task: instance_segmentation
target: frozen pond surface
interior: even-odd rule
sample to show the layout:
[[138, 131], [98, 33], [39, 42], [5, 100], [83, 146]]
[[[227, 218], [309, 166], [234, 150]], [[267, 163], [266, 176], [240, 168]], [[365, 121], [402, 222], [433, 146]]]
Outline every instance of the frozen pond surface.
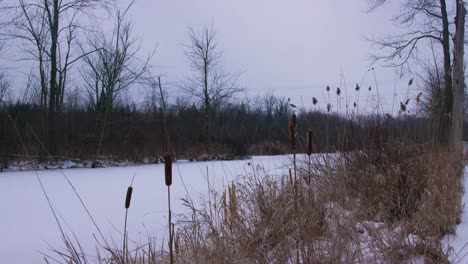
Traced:
[[[40, 178], [48, 195], [59, 215], [60, 220], [66, 224], [63, 228], [71, 235], [70, 229], [76, 234], [86, 253], [96, 256], [96, 242], [93, 236], [97, 231], [64, 176], [65, 174], [73, 184], [96, 221], [107, 240], [113, 239], [120, 248], [124, 219], [124, 203], [126, 191], [135, 173], [134, 187], [128, 223], [129, 240], [146, 242], [148, 234], [160, 239], [167, 239], [167, 188], [164, 183], [164, 164], [90, 169], [73, 169], [18, 172], [0, 172], [0, 199], [1, 203], [0, 232], [0, 258], [2, 263], [45, 263], [41, 252], [51, 254], [50, 249], [62, 249], [63, 245], [58, 227], [36, 176]], [[288, 156], [259, 156], [246, 160], [202, 162], [185, 162], [175, 163], [173, 168], [172, 205], [174, 213], [185, 212], [180, 199], [189, 194], [196, 202], [201, 195], [207, 192], [207, 170], [210, 178], [210, 184], [220, 188], [229, 182], [255, 170], [263, 170], [271, 174], [283, 174], [284, 164], [290, 161]]]

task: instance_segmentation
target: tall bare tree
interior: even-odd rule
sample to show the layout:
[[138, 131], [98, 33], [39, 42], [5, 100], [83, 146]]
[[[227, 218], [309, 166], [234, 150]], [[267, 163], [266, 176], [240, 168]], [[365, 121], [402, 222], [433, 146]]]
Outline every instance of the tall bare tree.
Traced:
[[[453, 138], [454, 129], [452, 128], [454, 121], [454, 100], [456, 100], [460, 93], [454, 94], [454, 85], [459, 83], [453, 81], [456, 60], [463, 65], [463, 50], [459, 47], [457, 52], [453, 49], [453, 54], [457, 58], [451, 58], [452, 47], [457, 47], [457, 44], [451, 45], [450, 38], [457, 35], [451, 31], [454, 27], [463, 42], [465, 36], [460, 27], [464, 27], [464, 14], [463, 12], [459, 13], [460, 8], [464, 7], [464, 1], [458, 0], [453, 0], [453, 6], [455, 6], [458, 13], [463, 15], [456, 16], [463, 19], [458, 19], [458, 22], [450, 22], [449, 15], [451, 14], [446, 0], [400, 0], [401, 5], [400, 12], [394, 17], [394, 21], [406, 29], [406, 32], [398, 35], [392, 35], [378, 39], [374, 38], [370, 40], [380, 48], [388, 52], [384, 55], [377, 55], [374, 59], [386, 61], [389, 66], [397, 67], [401, 67], [407, 64], [411, 58], [417, 56], [417, 51], [420, 46], [429, 42], [434, 43], [439, 47], [443, 58], [443, 80], [444, 87], [440, 94], [443, 94], [442, 107], [439, 126], [439, 140], [443, 143], [449, 143], [449, 139]], [[368, 0], [372, 11], [390, 0]], [[461, 81], [458, 75], [456, 80]]]
[[24, 51], [36, 64], [41, 86], [40, 103], [45, 116], [46, 126], [44, 138], [46, 142], [47, 150], [52, 156], [56, 153], [55, 137], [57, 133], [55, 125], [56, 113], [61, 111], [69, 71], [72, 65], [83, 56], [74, 54], [73, 48], [80, 31], [86, 28], [82, 22], [92, 16], [92, 11], [99, 7], [106, 6], [113, 0], [15, 0], [2, 3], [3, 18], [6, 29], [3, 35], [23, 43]]
[[454, 45], [453, 78], [453, 90], [454, 88], [453, 97], [453, 119], [451, 123], [450, 134], [450, 147], [457, 153], [462, 153], [462, 135], [464, 115], [465, 89], [464, 66], [464, 56], [465, 34], [465, 24], [466, 10], [464, 1], [460, 0], [457, 0], [456, 8], [455, 29]]
[[85, 65], [80, 71], [81, 75], [85, 81], [85, 85], [89, 98], [90, 106], [98, 113], [97, 128], [99, 140], [96, 152], [96, 160], [101, 152], [104, 138], [108, 124], [110, 121], [114, 102], [118, 96], [132, 85], [145, 78], [148, 71], [149, 62], [152, 57], [153, 53], [149, 54], [144, 60], [138, 59], [138, 54], [140, 47], [137, 39], [133, 39], [131, 35], [132, 25], [126, 18], [127, 13], [132, 5], [133, 1], [124, 11], [116, 10], [114, 18], [115, 20], [115, 25], [111, 34], [106, 34], [104, 30], [89, 34], [86, 47], [82, 47], [82, 50], [95, 50], [95, 52], [88, 54], [84, 57]]
[[181, 87], [186, 93], [200, 100], [204, 109], [206, 124], [208, 144], [212, 143], [212, 123], [216, 112], [222, 104], [230, 99], [237, 94], [242, 91], [238, 83], [239, 78], [239, 74], [227, 72], [223, 69], [222, 52], [219, 50], [216, 38], [216, 33], [212, 26], [210, 27], [204, 26], [202, 30], [197, 33], [193, 28], [189, 28], [189, 38], [190, 44], [186, 45], [185, 55], [189, 62], [192, 74]]

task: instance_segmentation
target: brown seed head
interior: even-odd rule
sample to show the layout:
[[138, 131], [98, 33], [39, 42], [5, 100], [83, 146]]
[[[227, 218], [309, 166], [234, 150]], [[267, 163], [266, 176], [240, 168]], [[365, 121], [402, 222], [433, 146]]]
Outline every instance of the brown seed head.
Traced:
[[125, 203], [125, 207], [127, 210], [130, 206], [132, 194], [133, 188], [132, 186], [129, 186], [127, 190]]
[[172, 157], [171, 153], [167, 152], [166, 152], [164, 156], [165, 170], [165, 182], [167, 186], [170, 186], [172, 183]]
[[400, 111], [402, 112], [406, 112], [407, 108], [406, 109], [406, 105], [401, 102], [400, 103]]

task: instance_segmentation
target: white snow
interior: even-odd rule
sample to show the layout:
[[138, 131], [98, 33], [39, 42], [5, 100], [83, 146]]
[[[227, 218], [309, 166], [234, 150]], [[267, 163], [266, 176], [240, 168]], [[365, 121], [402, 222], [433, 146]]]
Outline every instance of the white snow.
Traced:
[[[96, 255], [96, 242], [93, 235], [100, 236], [82, 206], [65, 179], [64, 174], [71, 181], [82, 198], [107, 240], [121, 247], [124, 218], [124, 203], [126, 190], [135, 174], [134, 187], [128, 222], [130, 245], [147, 241], [147, 236], [155, 236], [159, 242], [167, 239], [167, 188], [164, 183], [164, 164], [91, 169], [73, 169], [30, 171], [25, 172], [13, 171], [0, 173], [0, 258], [3, 263], [44, 263], [42, 253], [51, 254], [50, 249], [63, 249], [63, 242], [57, 225], [40, 186], [37, 176], [41, 179], [65, 229], [70, 235], [73, 230], [87, 254]], [[286, 173], [285, 165], [290, 163], [290, 156], [258, 156], [248, 160], [201, 162], [183, 162], [175, 163], [173, 169], [174, 177], [171, 189], [173, 213], [178, 214], [185, 212], [181, 199], [188, 195], [195, 201], [200, 201], [201, 195], [207, 194], [207, 170], [210, 178], [210, 184], [218, 188], [225, 186], [231, 181], [260, 170], [272, 176]], [[464, 211], [462, 221], [457, 230], [457, 235], [445, 238], [446, 245], [453, 248], [451, 255], [451, 263], [468, 263], [468, 212]], [[360, 223], [355, 227], [363, 246], [362, 251], [365, 256], [367, 247], [372, 245], [368, 235], [368, 230], [380, 230], [385, 233], [399, 233], [388, 229], [378, 223]], [[468, 203], [468, 191], [463, 198], [464, 203]], [[465, 178], [465, 186], [468, 186], [468, 178]]]
[[[36, 177], [36, 173], [41, 179], [54, 207], [69, 227], [64, 224], [64, 229], [70, 234], [70, 229], [76, 234], [86, 253], [96, 256], [96, 242], [92, 236], [98, 232], [65, 179], [61, 172], [69, 178], [82, 198], [107, 240], [112, 241], [120, 248], [124, 219], [124, 203], [126, 191], [134, 174], [136, 174], [128, 222], [129, 240], [145, 242], [148, 235], [167, 240], [167, 188], [164, 183], [164, 164], [91, 169], [46, 170], [22, 172], [0, 172], [0, 259], [2, 263], [44, 263], [42, 253], [51, 254], [50, 249], [63, 249], [63, 244], [59, 230]], [[187, 195], [183, 181], [191, 197], [195, 200], [207, 191], [206, 173], [208, 169], [210, 184], [221, 187], [236, 178], [261, 167], [271, 174], [282, 174], [283, 163], [289, 163], [289, 156], [253, 157], [249, 160], [175, 163], [173, 169], [173, 183], [171, 190], [173, 210], [175, 214], [183, 212], [181, 199]]]
[[464, 183], [465, 191], [462, 200], [463, 210], [462, 219], [461, 223], [457, 226], [456, 235], [452, 235], [445, 237], [445, 243], [450, 250], [450, 258], [451, 263], [468, 263], [468, 213], [466, 205], [468, 202], [468, 179], [467, 174], [468, 170], [468, 166], [465, 167]]

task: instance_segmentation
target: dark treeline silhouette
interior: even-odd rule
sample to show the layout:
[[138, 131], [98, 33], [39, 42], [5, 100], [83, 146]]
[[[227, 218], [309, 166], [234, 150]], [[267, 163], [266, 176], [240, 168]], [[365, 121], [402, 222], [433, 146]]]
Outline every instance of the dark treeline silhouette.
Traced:
[[[371, 115], [347, 117], [323, 111], [313, 111], [297, 110], [291, 107], [288, 101], [283, 98], [274, 98], [267, 103], [231, 103], [225, 105], [216, 113], [212, 127], [212, 136], [210, 145], [206, 133], [205, 112], [194, 104], [172, 104], [167, 110], [167, 126], [169, 137], [169, 148], [180, 158], [195, 159], [228, 158], [259, 154], [270, 155], [287, 153], [289, 148], [287, 124], [293, 112], [297, 113], [299, 148], [304, 145], [307, 128], [313, 130], [313, 152], [322, 152], [340, 150], [351, 150], [371, 141], [384, 142], [391, 137], [404, 137], [419, 142], [429, 142], [433, 133], [431, 120], [423, 117], [404, 115], [397, 117]], [[121, 104], [115, 106], [109, 126], [105, 135], [101, 153], [102, 159], [119, 160], [129, 160], [135, 162], [157, 162], [165, 150], [165, 141], [162, 109], [154, 108], [138, 109], [134, 106]], [[7, 167], [12, 160], [39, 159], [42, 153], [48, 153], [40, 140], [44, 125], [40, 108], [34, 105], [16, 103], [2, 106], [0, 113], [0, 139], [2, 167]], [[56, 158], [64, 159], [93, 160], [98, 143], [100, 130], [96, 123], [99, 113], [85, 107], [74, 107], [63, 110], [57, 117], [55, 144], [58, 146]]]

